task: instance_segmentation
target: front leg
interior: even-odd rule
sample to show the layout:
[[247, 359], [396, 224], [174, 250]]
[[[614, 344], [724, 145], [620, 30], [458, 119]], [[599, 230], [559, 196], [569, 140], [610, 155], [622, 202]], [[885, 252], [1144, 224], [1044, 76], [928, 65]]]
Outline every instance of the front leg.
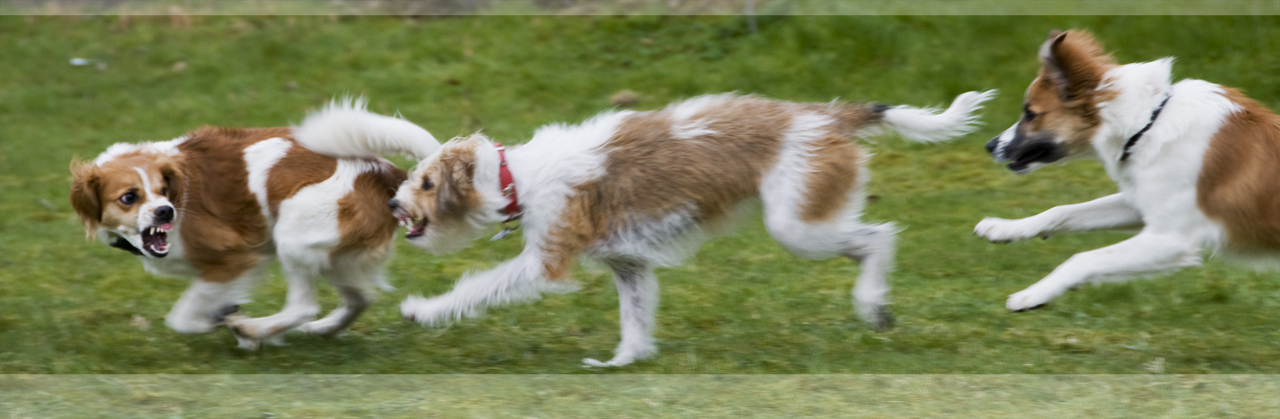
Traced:
[[225, 317], [234, 312], [238, 305], [247, 302], [247, 290], [256, 276], [255, 272], [230, 282], [225, 283], [196, 280], [183, 294], [166, 316], [165, 323], [170, 329], [183, 334], [194, 334], [209, 333], [222, 324]]
[[1073, 287], [1088, 282], [1119, 281], [1137, 276], [1168, 272], [1186, 267], [1197, 266], [1201, 264], [1200, 249], [1196, 242], [1175, 234], [1156, 233], [1144, 231], [1136, 236], [1114, 245], [1074, 255], [1045, 278], [1028, 288], [1010, 296], [1007, 302], [1007, 309], [1017, 312], [1039, 307]]
[[253, 318], [240, 314], [234, 314], [226, 317], [226, 324], [239, 341], [239, 347], [248, 350], [257, 350], [262, 342], [283, 346], [282, 334], [314, 319], [319, 312], [315, 279], [318, 269], [311, 261], [296, 261], [282, 258], [282, 267], [288, 283], [285, 306], [280, 312], [267, 317]]
[[1118, 193], [1083, 203], [1058, 206], [1031, 217], [1015, 220], [995, 218], [984, 218], [974, 229], [975, 234], [995, 243], [1005, 243], [1032, 238], [1037, 236], [1046, 238], [1052, 234], [1063, 231], [1086, 231], [1129, 227], [1142, 225], [1142, 214], [1125, 202], [1122, 194]]
[[491, 270], [467, 274], [457, 282], [454, 288], [445, 294], [429, 298], [414, 296], [408, 297], [401, 305], [401, 313], [405, 319], [425, 325], [443, 324], [466, 317], [478, 315], [487, 307], [512, 303], [533, 301], [539, 298], [543, 292], [565, 292], [575, 288], [572, 283], [553, 283], [547, 279], [545, 266], [550, 262], [535, 249], [527, 249], [520, 256], [499, 265]]
[[615, 352], [615, 356], [610, 361], [604, 362], [593, 359], [583, 359], [587, 367], [614, 367], [627, 365], [636, 360], [643, 359], [656, 354], [657, 349], [652, 335], [655, 323], [655, 316], [659, 297], [657, 280], [651, 268], [642, 262], [626, 261], [609, 261], [609, 265], [614, 272], [620, 306], [621, 341]]

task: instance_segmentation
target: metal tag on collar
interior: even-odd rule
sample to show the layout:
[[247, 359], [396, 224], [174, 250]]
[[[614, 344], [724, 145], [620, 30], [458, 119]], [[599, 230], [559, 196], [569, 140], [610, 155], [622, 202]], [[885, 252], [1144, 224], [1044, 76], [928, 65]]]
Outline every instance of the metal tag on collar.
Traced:
[[516, 222], [505, 224], [503, 229], [490, 239], [492, 241], [496, 241], [507, 237], [516, 230], [520, 228], [520, 223]]

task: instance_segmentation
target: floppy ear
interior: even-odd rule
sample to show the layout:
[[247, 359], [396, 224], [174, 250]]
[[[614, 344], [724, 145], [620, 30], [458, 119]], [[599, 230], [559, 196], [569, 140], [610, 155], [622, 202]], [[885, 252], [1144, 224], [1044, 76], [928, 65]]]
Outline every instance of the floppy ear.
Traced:
[[175, 157], [167, 157], [165, 161], [160, 164], [160, 171], [166, 183], [167, 192], [166, 196], [175, 207], [181, 207], [183, 204], [182, 199], [185, 195], [185, 189], [187, 180], [184, 168], [184, 162], [181, 158]]
[[1098, 87], [1107, 71], [1116, 65], [1111, 57], [1106, 54], [1090, 33], [1078, 30], [1072, 30], [1065, 32], [1054, 30], [1039, 50], [1039, 58], [1042, 64], [1042, 75], [1055, 86], [1064, 101], [1069, 101], [1086, 96]]
[[70, 201], [73, 208], [81, 220], [88, 237], [94, 237], [102, 216], [102, 209], [99, 196], [100, 192], [100, 176], [97, 166], [92, 162], [74, 162], [72, 167], [73, 181], [70, 193]]
[[437, 196], [437, 210], [443, 218], [461, 218], [469, 208], [468, 202], [473, 200], [475, 189], [473, 183], [475, 167], [475, 148], [459, 147], [455, 149], [442, 150], [439, 162], [440, 174]]

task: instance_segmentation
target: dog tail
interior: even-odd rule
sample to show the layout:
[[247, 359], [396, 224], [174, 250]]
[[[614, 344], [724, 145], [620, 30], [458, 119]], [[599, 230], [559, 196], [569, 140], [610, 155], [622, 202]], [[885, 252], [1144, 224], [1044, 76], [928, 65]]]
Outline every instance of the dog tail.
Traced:
[[977, 129], [979, 116], [976, 112], [982, 108], [983, 103], [996, 96], [997, 90], [989, 90], [984, 92], [969, 92], [959, 95], [945, 111], [932, 108], [919, 108], [902, 105], [883, 108], [879, 127], [896, 132], [909, 141], [916, 142], [940, 142], [968, 134]]
[[426, 130], [411, 122], [398, 118], [376, 114], [366, 110], [366, 101], [362, 98], [345, 98], [332, 100], [327, 106], [309, 116], [299, 125], [293, 128], [293, 135], [302, 146], [321, 154], [338, 158], [365, 158], [396, 154], [403, 154], [420, 160], [428, 157], [440, 147], [440, 143]]

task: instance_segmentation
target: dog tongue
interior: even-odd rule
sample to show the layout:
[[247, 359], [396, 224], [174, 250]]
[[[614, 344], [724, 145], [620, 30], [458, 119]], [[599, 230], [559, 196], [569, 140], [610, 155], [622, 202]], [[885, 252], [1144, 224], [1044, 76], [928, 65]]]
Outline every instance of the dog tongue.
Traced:
[[412, 227], [412, 229], [407, 233], [406, 237], [411, 238], [420, 236], [424, 234], [425, 225], [421, 224], [417, 224]]

